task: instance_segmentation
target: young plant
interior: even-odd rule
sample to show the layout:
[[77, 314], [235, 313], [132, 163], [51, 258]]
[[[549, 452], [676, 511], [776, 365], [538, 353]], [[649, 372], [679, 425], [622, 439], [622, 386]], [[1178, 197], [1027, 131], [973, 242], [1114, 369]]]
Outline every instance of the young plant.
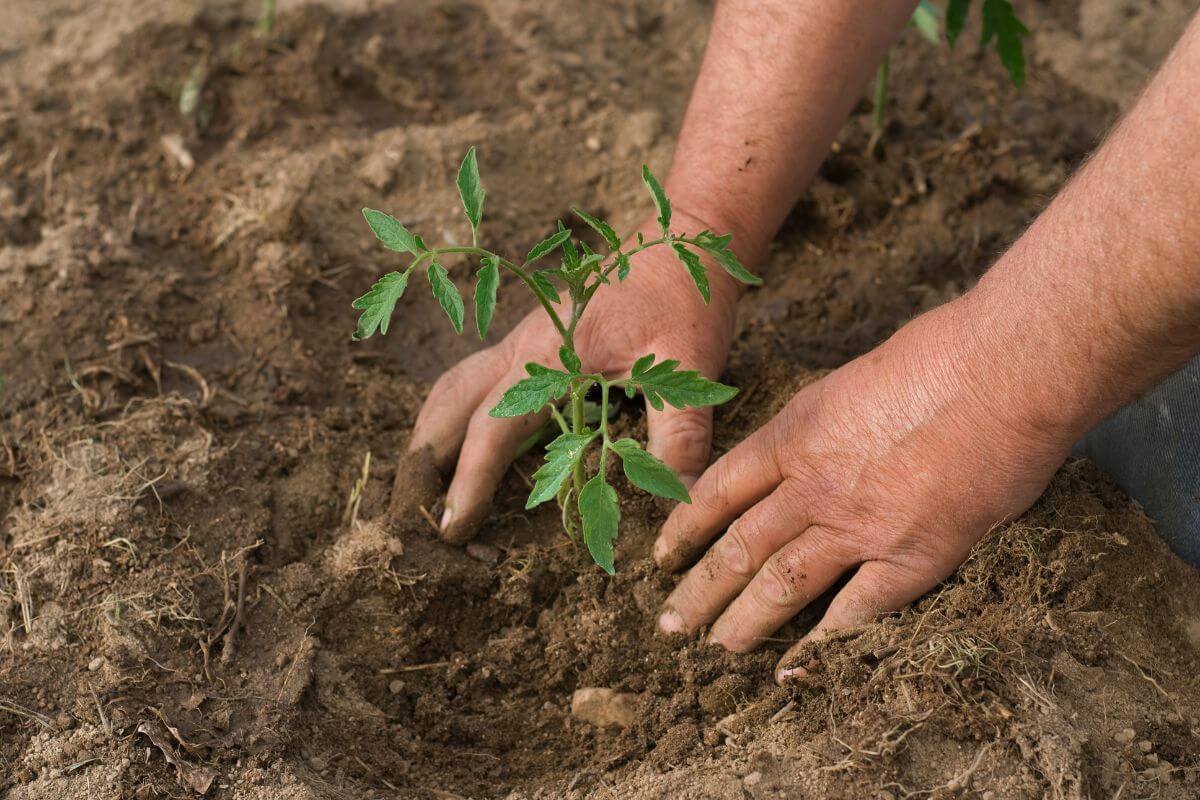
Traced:
[[[994, 40], [997, 54], [1017, 90], [1023, 87], [1025, 76], [1025, 62], [1022, 38], [1028, 36], [1030, 31], [1017, 16], [1010, 0], [982, 0], [982, 30], [980, 46], [985, 47]], [[871, 154], [882, 137], [890, 79], [890, 56], [886, 54], [877, 71], [873, 96], [873, 131], [867, 150]], [[926, 40], [935, 46], [941, 42], [940, 22], [942, 10], [930, 0], [921, 0], [908, 23]], [[952, 48], [964, 27], [972, 0], [948, 0], [945, 16], [945, 37]]]
[[[737, 389], [707, 379], [672, 360], [656, 361], [655, 354], [646, 354], [633, 364], [629, 378], [615, 379], [584, 371], [575, 347], [575, 331], [593, 296], [604, 285], [627, 278], [635, 255], [652, 247], [669, 246], [707, 304], [710, 298], [709, 280], [698, 252], [707, 253], [713, 261], [740, 282], [757, 285], [762, 281], [745, 269], [730, 248], [731, 237], [705, 230], [688, 236], [671, 231], [672, 208], [659, 182], [645, 166], [641, 173], [655, 206], [661, 235], [648, 240], [639, 232], [635, 243], [625, 242], [608, 223], [574, 207], [572, 212], [597, 233], [603, 245], [598, 253], [558, 222], [556, 231], [533, 247], [522, 260], [510, 260], [477, 244], [485, 197], [474, 147], [465, 154], [456, 182], [471, 234], [471, 245], [431, 247], [387, 213], [367, 208], [362, 211], [371, 229], [386, 248], [413, 256], [406, 269], [385, 274], [352, 306], [362, 311], [353, 338], [357, 341], [387, 331], [397, 302], [405, 292], [413, 271], [423, 266], [433, 293], [457, 334], [462, 332], [465, 312], [462, 296], [443, 265], [445, 257], [460, 254], [480, 259], [474, 292], [474, 319], [481, 340], [485, 337], [493, 317], [502, 270], [514, 274], [537, 299], [562, 339], [558, 366], [530, 363], [525, 366], [528, 376], [509, 388], [489, 414], [494, 417], [520, 417], [547, 409], [561, 433], [546, 447], [545, 463], [534, 473], [535, 484], [526, 504], [527, 509], [556, 498], [567, 534], [582, 538], [595, 562], [611, 574], [614, 570], [612, 553], [620, 516], [616, 493], [607, 481], [605, 469], [610, 454], [620, 460], [628, 481], [652, 494], [688, 503], [691, 498], [675, 472], [631, 439], [610, 439], [608, 416], [610, 390], [619, 389], [631, 397], [640, 390], [654, 409], [662, 410], [665, 402], [677, 408], [718, 405], [734, 397]], [[591, 425], [585, 413], [585, 395], [598, 386], [600, 411]], [[585, 455], [599, 445], [598, 467], [589, 475]], [[559, 265], [545, 269], [550, 256], [557, 254]]]

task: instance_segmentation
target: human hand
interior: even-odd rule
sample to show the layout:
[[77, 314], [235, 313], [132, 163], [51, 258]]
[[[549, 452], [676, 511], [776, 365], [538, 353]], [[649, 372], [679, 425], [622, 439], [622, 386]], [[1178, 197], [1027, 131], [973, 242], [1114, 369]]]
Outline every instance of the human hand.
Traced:
[[[509, 387], [526, 376], [523, 365], [532, 362], [555, 366], [562, 340], [544, 311], [538, 307], [524, 318], [500, 343], [467, 357], [439, 378], [419, 412], [409, 449], [430, 447], [440, 468], [447, 469], [457, 461], [440, 526], [443, 538], [455, 544], [470, 540], [489, 510], [492, 498], [519, 445], [545, 421], [545, 415], [495, 419], [487, 414]], [[635, 255], [627, 279], [601, 288], [592, 300], [575, 333], [575, 348], [586, 371], [613, 377], [628, 373], [635, 359], [652, 352], [660, 359], [672, 358], [715, 379], [724, 366], [732, 338], [739, 285], [722, 270], [710, 267], [711, 304], [706, 307], [687, 273], [669, 248], [657, 247]], [[711, 450], [712, 408], [666, 408], [660, 412], [648, 407], [648, 450], [678, 472], [685, 485], [691, 485], [707, 465]], [[673, 222], [680, 231], [695, 233], [709, 226], [676, 207]], [[659, 235], [656, 222], [643, 227], [648, 237]]]
[[838, 629], [869, 623], [881, 613], [899, 609], [935, 586], [963, 562], [973, 545], [994, 525], [1022, 513], [1034, 502], [1069, 452], [1075, 433], [1034, 424], [1029, 400], [999, 380], [1003, 345], [977, 333], [983, 328], [963, 298], [912, 321], [883, 345], [798, 392], [774, 419], [709, 467], [692, 489], [693, 504], [676, 506], [655, 545], [654, 558], [665, 568], [678, 569], [709, 548], [667, 599], [658, 626], [666, 633], [689, 633], [711, 622], [708, 640], [736, 651], [750, 651], [849, 571], [857, 570], [835, 597], [819, 623], [778, 662], [777, 680], [802, 676], [806, 670], [789, 662], [802, 643]]

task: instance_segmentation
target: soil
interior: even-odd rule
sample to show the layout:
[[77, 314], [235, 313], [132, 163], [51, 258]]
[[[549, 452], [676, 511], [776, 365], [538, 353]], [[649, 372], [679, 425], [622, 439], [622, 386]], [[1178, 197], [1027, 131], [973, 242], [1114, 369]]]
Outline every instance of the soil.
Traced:
[[[0, 557], [0, 793], [14, 800], [429, 798], [1071, 798], [1200, 797], [1200, 584], [1131, 501], [1086, 461], [1067, 463], [1032, 511], [986, 537], [959, 573], [912, 608], [814, 647], [810, 678], [784, 690], [771, 681], [771, 665], [813, 617], [797, 620], [767, 651], [743, 656], [654, 635], [654, 612], [673, 584], [646, 556], [667, 505], [625, 487], [617, 577], [607, 578], [560, 532], [553, 510], [521, 511], [536, 453], [510, 471], [484, 533], [469, 549], [446, 546], [432, 535], [443, 479], [419, 457], [398, 457], [430, 380], [479, 343], [451, 334], [430, 297], [411, 296], [389, 336], [351, 345], [352, 299], [392, 264], [357, 216], [363, 204], [388, 209], [433, 239], [463, 237], [452, 176], [465, 147], [478, 143], [491, 211], [482, 234], [503, 249], [521, 250], [575, 202], [628, 226], [648, 210], [636, 167], [665, 167], [712, 9], [694, 0], [547, 5], [531, 1], [286, 4], [269, 40], [253, 35], [254, 4], [56, 0], [13, 8], [0, 35]], [[1034, 35], [1029, 85], [1018, 95], [971, 41], [935, 50], [910, 35], [893, 56], [894, 103], [881, 151], [868, 158], [869, 108], [858, 109], [761, 269], [767, 285], [745, 296], [728, 379], [744, 394], [717, 412], [717, 450], [726, 450], [768, 419], [802, 383], [874, 346], [909, 318], [966, 290], [1081, 162], [1180, 29], [1188, 4], [1087, 1], [1023, 7]], [[570, 715], [574, 690], [591, 686], [625, 692], [627, 727], [597, 727]], [[180, 114], [178, 93], [199, 64], [206, 75], [192, 116]], [[496, 335], [525, 308], [518, 292], [502, 292]], [[617, 425], [643, 433], [642, 411], [627, 403]], [[357, 504], [348, 499], [370, 453], [369, 473]]]

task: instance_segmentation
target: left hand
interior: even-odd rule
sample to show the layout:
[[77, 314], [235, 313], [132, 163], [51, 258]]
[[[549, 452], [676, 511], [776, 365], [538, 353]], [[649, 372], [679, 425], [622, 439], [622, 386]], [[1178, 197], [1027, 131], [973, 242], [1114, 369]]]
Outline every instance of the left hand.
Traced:
[[[881, 613], [899, 609], [938, 584], [963, 562], [972, 547], [993, 525], [1013, 518], [1031, 506], [1069, 453], [1074, 431], [1045, 429], [1047, 413], [1030, 394], [1016, 391], [1000, 376], [1013, 366], [1002, 342], [987, 342], [987, 321], [962, 298], [910, 322], [885, 344], [800, 391], [773, 420], [713, 464], [692, 488], [693, 504], [677, 506], [669, 517], [653, 550], [657, 563], [672, 570], [681, 567], [716, 540], [668, 598], [658, 625], [666, 633], [689, 633], [711, 622], [708, 640], [739, 652], [753, 649], [849, 571], [856, 571], [803, 642], [837, 629], [869, 623]], [[799, 643], [778, 662], [777, 680], [801, 676], [805, 670], [789, 662]]]

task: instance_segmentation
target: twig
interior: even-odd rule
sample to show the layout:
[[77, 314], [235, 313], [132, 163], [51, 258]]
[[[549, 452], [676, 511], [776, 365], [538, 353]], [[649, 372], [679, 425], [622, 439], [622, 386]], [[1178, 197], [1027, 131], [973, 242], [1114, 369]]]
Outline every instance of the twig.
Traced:
[[436, 521], [424, 505], [419, 505], [418, 508], [419, 512], [435, 532], [439, 535], [441, 534], [441, 530]]
[[0, 698], [0, 711], [6, 712], [35, 721], [43, 727], [49, 729], [53, 727], [49, 718], [37, 712], [25, 708], [14, 702]]
[[230, 664], [236, 653], [236, 639], [238, 631], [243, 625], [248, 568], [247, 563], [246, 551], [244, 549], [240, 555], [238, 570], [238, 585], [235, 615], [231, 624], [223, 639], [222, 654], [221, 658], [222, 664]]
[[448, 661], [440, 661], [421, 664], [381, 669], [379, 675], [399, 674], [438, 668], [447, 666], [451, 663]]

